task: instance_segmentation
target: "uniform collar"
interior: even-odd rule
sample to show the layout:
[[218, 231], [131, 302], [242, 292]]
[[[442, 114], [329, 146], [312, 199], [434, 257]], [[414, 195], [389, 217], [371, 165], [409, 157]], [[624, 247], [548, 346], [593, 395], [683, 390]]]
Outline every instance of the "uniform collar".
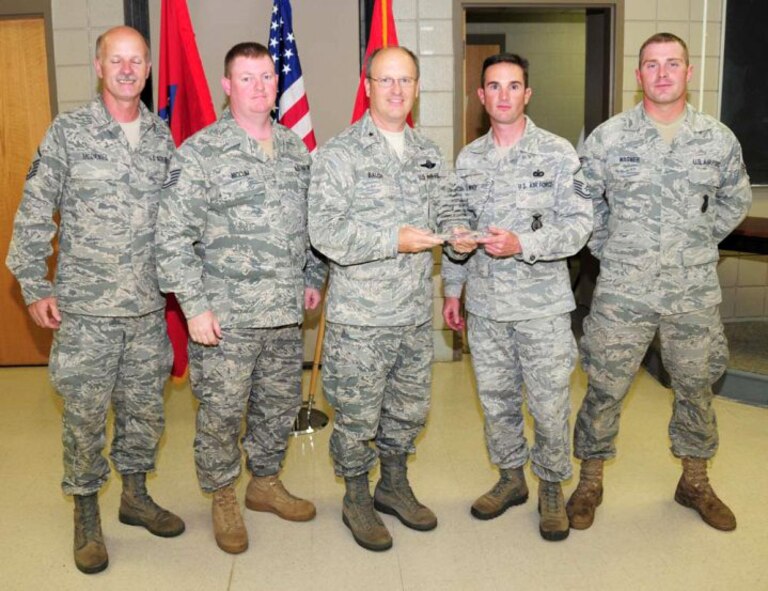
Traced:
[[[109, 113], [102, 97], [98, 95], [90, 104], [90, 111], [93, 119], [97, 127], [103, 131], [111, 131], [116, 134], [120, 125], [113, 116]], [[142, 101], [139, 101], [139, 117], [141, 121], [140, 126], [142, 135], [147, 129], [154, 129], [155, 121], [151, 114]]]
[[[526, 123], [523, 135], [515, 145], [511, 147], [511, 151], [536, 153], [538, 152], [537, 127], [532, 120], [526, 115], [524, 115]], [[496, 145], [493, 138], [492, 128], [481, 138], [481, 141], [470, 144], [470, 151], [474, 153], [488, 155], [497, 153]]]
[[[230, 108], [226, 108], [221, 114], [219, 122], [224, 128], [226, 132], [224, 135], [225, 140], [224, 149], [237, 148], [263, 162], [270, 160], [269, 156], [267, 155], [256, 140], [250, 137], [244, 129], [238, 124], [233, 115]], [[285, 139], [282, 126], [272, 123], [272, 138], [274, 150], [276, 155], [282, 151]]]
[[[370, 115], [370, 111], [366, 111], [365, 115], [354, 125], [358, 126], [358, 130], [361, 143], [365, 148], [375, 145], [386, 145], [386, 140], [377, 128]], [[404, 129], [405, 139], [405, 158], [409, 157], [414, 153], [426, 149], [427, 145], [426, 141], [407, 124]]]
[[[649, 143], [654, 141], [658, 138], [660, 138], [659, 133], [653, 121], [647, 114], [641, 101], [631, 110], [627, 112], [627, 116], [624, 119], [624, 129], [632, 133], [636, 133], [644, 136]], [[685, 115], [675, 138], [675, 142], [687, 143], [688, 140], [699, 134], [706, 132], [710, 128], [704, 115], [692, 107], [690, 104], [686, 103], [685, 108]]]

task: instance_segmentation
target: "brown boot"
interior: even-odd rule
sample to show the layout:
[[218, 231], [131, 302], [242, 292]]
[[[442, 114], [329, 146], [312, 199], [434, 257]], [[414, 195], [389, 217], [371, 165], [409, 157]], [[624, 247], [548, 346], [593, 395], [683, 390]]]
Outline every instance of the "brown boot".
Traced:
[[374, 506], [376, 510], [395, 516], [405, 525], [413, 530], [428, 531], [437, 527], [437, 518], [432, 511], [417, 500], [410, 486], [407, 476], [406, 454], [401, 454], [380, 457], [381, 477], [375, 489], [374, 496]]
[[526, 483], [523, 468], [500, 468], [500, 478], [492, 489], [477, 499], [471, 507], [471, 514], [475, 517], [482, 520], [490, 520], [503, 514], [509, 507], [522, 504], [527, 501], [529, 492]]
[[271, 512], [284, 519], [292, 521], [307, 521], [315, 518], [316, 512], [314, 504], [309, 501], [291, 495], [286, 489], [276, 474], [268, 476], [260, 477], [254, 476], [249, 482], [246, 493], [245, 505], [249, 510]]
[[345, 478], [346, 492], [343, 501], [343, 510], [342, 515], [344, 524], [349, 528], [356, 542], [364, 548], [374, 551], [383, 551], [392, 547], [392, 539], [390, 534], [378, 514], [374, 511], [373, 502], [369, 490], [368, 473], [357, 476]]
[[102, 534], [97, 494], [93, 493], [89, 495], [74, 495], [74, 502], [75, 506], [74, 513], [74, 558], [77, 569], [86, 574], [94, 574], [102, 571], [108, 567], [108, 556]]
[[225, 552], [235, 554], [244, 552], [248, 547], [248, 537], [237, 500], [234, 487], [230, 485], [213, 492], [212, 514], [214, 533], [217, 545]]
[[707, 460], [703, 458], [682, 457], [683, 473], [680, 479], [674, 497], [675, 501], [682, 505], [696, 510], [707, 524], [714, 528], [724, 531], [733, 531], [736, 527], [736, 519], [733, 513], [718, 497], [710, 485], [707, 475]]
[[566, 506], [566, 512], [568, 516], [571, 528], [581, 530], [589, 528], [593, 524], [596, 508], [602, 503], [603, 489], [602, 483], [604, 459], [588, 459], [582, 461], [578, 486], [571, 496]]
[[153, 534], [162, 537], [176, 537], [185, 531], [185, 525], [181, 518], [167, 510], [157, 505], [149, 495], [146, 489], [146, 474], [142, 473], [122, 474], [123, 486], [119, 511], [119, 522], [130, 525], [143, 526]]
[[538, 508], [540, 515], [540, 523], [539, 527], [542, 538], [549, 541], [558, 541], [563, 540], [569, 536], [569, 521], [565, 509], [565, 503], [562, 491], [561, 483], [540, 480], [538, 492]]

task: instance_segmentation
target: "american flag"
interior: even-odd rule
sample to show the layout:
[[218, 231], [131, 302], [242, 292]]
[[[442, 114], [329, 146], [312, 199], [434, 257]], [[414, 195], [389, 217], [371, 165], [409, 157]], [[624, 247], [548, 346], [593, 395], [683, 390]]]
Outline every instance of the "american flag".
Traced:
[[292, 23], [292, 12], [289, 0], [274, 0], [271, 14], [269, 49], [274, 61], [278, 78], [277, 109], [276, 118], [280, 123], [291, 129], [301, 137], [311, 154], [316, 150], [317, 144], [311, 121], [309, 105], [305, 90]]

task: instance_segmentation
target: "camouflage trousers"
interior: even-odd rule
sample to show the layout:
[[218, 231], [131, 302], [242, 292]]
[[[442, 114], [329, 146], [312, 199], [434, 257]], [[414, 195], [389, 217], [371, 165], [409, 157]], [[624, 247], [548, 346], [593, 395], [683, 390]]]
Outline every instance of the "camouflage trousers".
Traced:
[[222, 328], [223, 337], [218, 346], [205, 346], [189, 342], [190, 378], [193, 391], [200, 404], [197, 413], [194, 451], [198, 480], [203, 491], [212, 492], [233, 483], [239, 476], [241, 468], [241, 453], [238, 444], [245, 414], [245, 431], [242, 442], [249, 471], [258, 476], [277, 474], [285, 454], [291, 429], [301, 404], [301, 380], [303, 345], [299, 325], [275, 328]]
[[523, 388], [525, 383], [527, 407], [535, 422], [534, 444], [530, 451], [533, 472], [541, 479], [559, 483], [571, 477], [569, 424], [570, 406], [570, 377], [575, 365], [577, 348], [571, 329], [569, 313], [528, 320], [509, 322], [498, 322], [469, 313], [468, 319], [468, 335], [480, 401], [484, 411], [486, 444], [492, 462], [502, 468], [516, 468], [524, 465], [529, 457], [529, 449], [524, 435]]
[[61, 326], [55, 333], [49, 361], [50, 378], [63, 400], [63, 421], [64, 473], [62, 488], [67, 495], [87, 495], [98, 491], [108, 478], [109, 466], [103, 454], [106, 440], [107, 413], [111, 402], [114, 413], [114, 431], [110, 455], [116, 470], [122, 474], [146, 472], [154, 469], [157, 446], [164, 427], [163, 389], [170, 372], [172, 357], [163, 311], [159, 310], [140, 317], [97, 317], [63, 312]]
[[717, 306], [680, 314], [662, 315], [653, 312], [633, 310], [595, 298], [590, 314], [584, 321], [584, 336], [581, 343], [585, 369], [589, 379], [586, 395], [578, 414], [574, 435], [575, 455], [581, 459], [614, 457], [616, 453], [614, 441], [618, 431], [622, 402], [657, 330], [660, 337], [662, 361], [671, 378], [675, 398], [669, 429], [672, 453], [678, 457], [710, 458], [718, 447], [718, 437], [711, 384], [722, 375], [727, 363], [727, 346]]
[[353, 477], [370, 471], [375, 466], [377, 455], [368, 443], [373, 440], [380, 455], [409, 454], [415, 451], [414, 441], [426, 423], [430, 400], [433, 347], [431, 322], [416, 326], [381, 327], [355, 326], [327, 322], [324, 342], [323, 387], [325, 397], [335, 410], [333, 432], [330, 438], [330, 449], [336, 474], [345, 477]]

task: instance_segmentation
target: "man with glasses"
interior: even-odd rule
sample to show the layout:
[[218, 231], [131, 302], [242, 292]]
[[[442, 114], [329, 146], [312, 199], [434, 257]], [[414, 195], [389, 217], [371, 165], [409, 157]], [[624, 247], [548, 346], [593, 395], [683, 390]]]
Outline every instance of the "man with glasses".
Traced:
[[[523, 503], [529, 498], [523, 468], [530, 456], [533, 473], [539, 478], [538, 497], [540, 535], [551, 542], [567, 538], [569, 530], [561, 484], [571, 476], [568, 418], [570, 414], [570, 376], [574, 368], [577, 349], [571, 329], [570, 313], [575, 307], [566, 260], [585, 245], [592, 223], [591, 205], [584, 190], [580, 164], [574, 148], [565, 140], [536, 126], [524, 112], [533, 92], [528, 83], [528, 61], [516, 54], [501, 53], [484, 60], [478, 96], [492, 123], [489, 132], [464, 148], [457, 159], [458, 189], [465, 194], [473, 226], [489, 235], [476, 240], [480, 247], [463, 263], [444, 255], [442, 271], [445, 294], [443, 317], [452, 330], [462, 331], [465, 323], [460, 314], [459, 299], [465, 285], [468, 332], [480, 400], [484, 410], [486, 443], [492, 462], [499, 467], [500, 478], [493, 488], [474, 502], [470, 512], [478, 519], [488, 520], [501, 516], [509, 507]], [[530, 453], [523, 432], [523, 388], [525, 383], [527, 406], [535, 422], [535, 441]]]
[[[432, 353], [432, 249], [443, 242], [434, 232], [433, 201], [443, 160], [436, 145], [405, 125], [419, 91], [418, 59], [408, 49], [397, 47], [376, 50], [366, 63], [365, 89], [371, 106], [362, 119], [324, 145], [314, 162], [309, 197], [309, 230], [313, 246], [329, 258], [331, 269], [327, 300], [323, 386], [325, 395], [334, 408], [335, 418], [330, 447], [336, 474], [344, 478], [347, 491], [343, 501], [343, 520], [359, 545], [373, 551], [387, 550], [393, 544], [390, 534], [373, 508], [396, 516], [405, 526], [422, 531], [437, 527], [436, 515], [416, 499], [407, 480], [406, 458], [415, 451], [414, 441], [426, 422], [429, 405]], [[381, 475], [372, 500], [367, 476], [376, 464], [377, 451], [381, 461]], [[376, 452], [368, 445], [373, 440]]]
[[692, 74], [686, 43], [674, 34], [660, 33], [648, 38], [640, 49], [636, 79], [643, 92], [642, 103], [600, 125], [585, 142], [582, 158], [586, 183], [594, 205], [595, 225], [589, 248], [600, 261], [600, 270], [590, 312], [584, 323], [583, 360], [589, 379], [586, 396], [578, 415], [574, 436], [576, 457], [582, 459], [580, 481], [567, 506], [571, 527], [582, 530], [591, 526], [602, 497], [603, 461], [614, 457], [621, 405], [650, 343], [658, 329], [664, 366], [670, 374], [675, 397], [669, 429], [672, 453], [682, 461], [683, 472], [674, 495], [676, 502], [696, 510], [707, 524], [722, 531], [736, 528], [735, 514], [716, 496], [707, 478], [707, 460], [715, 454], [718, 442], [711, 384], [724, 373], [727, 351], [718, 310], [721, 294], [717, 273], [718, 243], [738, 225], [750, 208], [751, 190], [738, 141], [726, 126], [686, 104], [687, 86]]
[[245, 506], [252, 510], [271, 512], [288, 521], [308, 521], [316, 515], [313, 503], [290, 495], [278, 477], [290, 430], [301, 404], [301, 374], [303, 350], [300, 326], [304, 309], [317, 307], [326, 268], [309, 251], [306, 227], [306, 193], [308, 185], [310, 156], [298, 135], [271, 120], [278, 86], [273, 59], [265, 46], [246, 41], [232, 47], [225, 57], [225, 74], [221, 82], [230, 104], [219, 120], [185, 142], [174, 159], [161, 201], [157, 234], [160, 289], [175, 294], [188, 320], [190, 339], [190, 381], [199, 403], [194, 448], [198, 479], [204, 492], [213, 494], [212, 517], [216, 542], [223, 551], [236, 554], [248, 549], [248, 537], [233, 487], [240, 473], [241, 455], [238, 443], [244, 414], [246, 430], [242, 442], [251, 476], [246, 492]]

